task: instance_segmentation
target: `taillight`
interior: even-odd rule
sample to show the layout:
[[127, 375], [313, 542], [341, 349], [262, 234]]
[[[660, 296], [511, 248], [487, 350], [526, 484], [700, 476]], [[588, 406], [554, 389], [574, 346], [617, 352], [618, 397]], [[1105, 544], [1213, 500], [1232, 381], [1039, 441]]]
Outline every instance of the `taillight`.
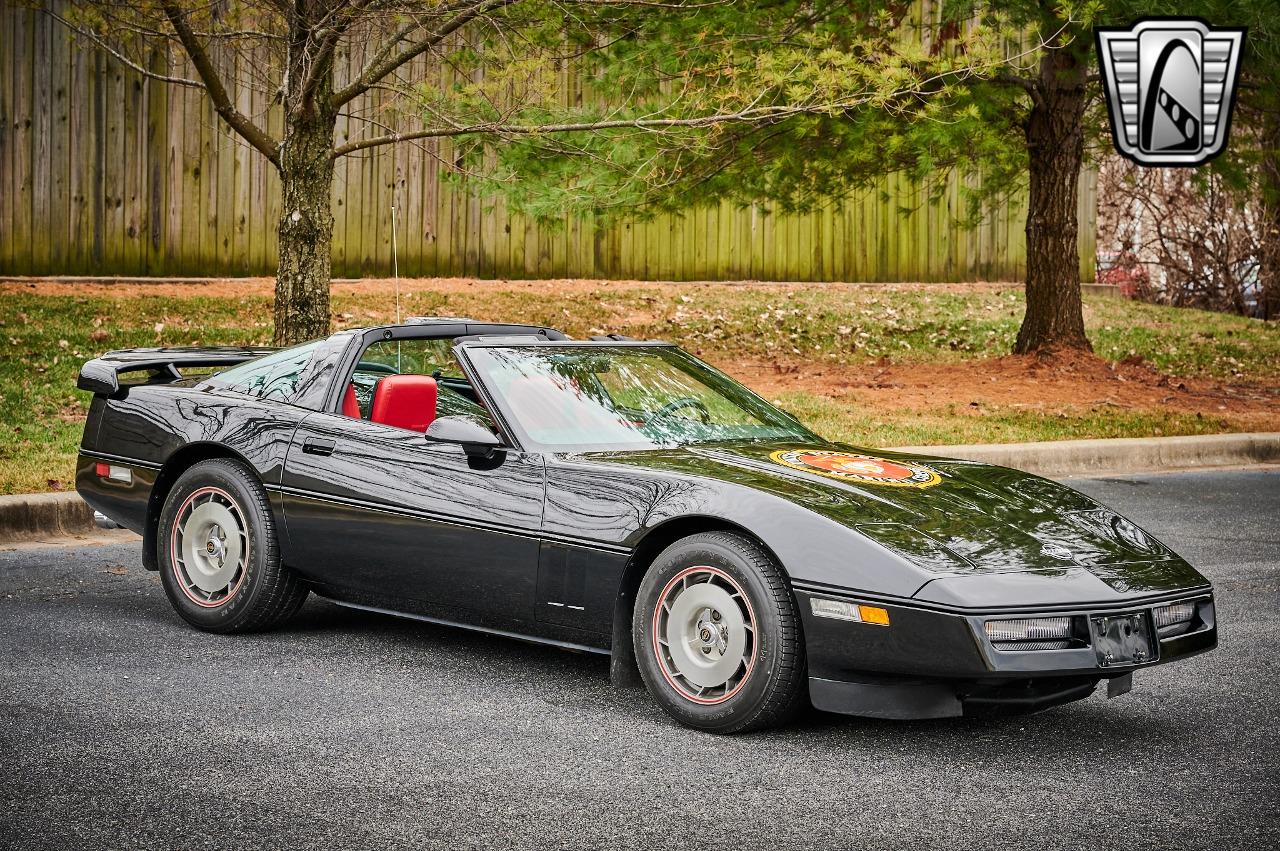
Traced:
[[95, 465], [95, 472], [98, 477], [110, 481], [128, 484], [132, 484], [132, 471], [127, 467], [98, 462]]

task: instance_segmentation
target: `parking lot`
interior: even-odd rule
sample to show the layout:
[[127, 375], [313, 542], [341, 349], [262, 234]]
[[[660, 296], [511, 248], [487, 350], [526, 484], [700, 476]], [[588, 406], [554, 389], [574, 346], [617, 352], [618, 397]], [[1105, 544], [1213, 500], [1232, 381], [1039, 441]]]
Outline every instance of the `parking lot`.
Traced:
[[1250, 470], [1071, 481], [1151, 529], [1215, 583], [1222, 643], [1214, 653], [1137, 674], [1133, 692], [1108, 702], [1103, 688], [1089, 700], [1032, 716], [923, 722], [871, 721], [812, 713], [786, 729], [742, 737], [713, 737], [676, 727], [641, 691], [610, 687], [607, 659], [340, 608], [313, 597], [289, 628], [263, 636], [221, 637], [196, 633], [172, 613], [156, 576], [141, 569], [139, 542], [18, 547], [0, 553], [0, 847], [626, 847], [649, 848], [971, 847], [1260, 848], [1280, 844], [1280, 660], [1280, 470]]

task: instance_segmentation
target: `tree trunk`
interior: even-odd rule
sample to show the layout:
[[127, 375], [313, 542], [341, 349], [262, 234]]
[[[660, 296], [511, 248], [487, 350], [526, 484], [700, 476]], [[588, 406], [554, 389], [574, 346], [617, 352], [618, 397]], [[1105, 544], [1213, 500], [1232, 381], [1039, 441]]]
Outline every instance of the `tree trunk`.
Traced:
[[1078, 182], [1083, 160], [1083, 117], [1085, 102], [1085, 68], [1080, 56], [1070, 47], [1045, 51], [1041, 60], [1034, 103], [1024, 130], [1029, 158], [1029, 202], [1025, 227], [1027, 259], [1025, 315], [1013, 350], [1017, 353], [1066, 348], [1092, 350], [1084, 329], [1079, 268], [1077, 207]]
[[334, 172], [332, 154], [335, 120], [330, 114], [300, 120], [295, 123], [281, 148], [282, 213], [278, 225], [279, 258], [275, 296], [275, 345], [290, 345], [330, 334], [331, 246], [333, 223], [330, 199]]
[[278, 345], [291, 345], [331, 333], [330, 297], [333, 218], [330, 200], [334, 175], [333, 149], [337, 110], [333, 105], [333, 52], [330, 38], [309, 29], [317, 11], [304, 2], [298, 2], [299, 14], [292, 19], [284, 97], [285, 136], [280, 146], [279, 165], [282, 187], [282, 206], [278, 229], [278, 267], [276, 288], [274, 342]]

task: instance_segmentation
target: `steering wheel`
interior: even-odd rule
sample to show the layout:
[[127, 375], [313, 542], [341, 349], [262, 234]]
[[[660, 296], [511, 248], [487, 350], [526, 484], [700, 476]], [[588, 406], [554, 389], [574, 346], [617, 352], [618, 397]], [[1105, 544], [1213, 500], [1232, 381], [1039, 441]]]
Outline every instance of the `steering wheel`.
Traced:
[[702, 401], [693, 397], [683, 397], [667, 403], [652, 414], [648, 419], [648, 424], [652, 424], [657, 421], [665, 419], [686, 408], [692, 408], [699, 411], [699, 418], [703, 424], [710, 424], [711, 416], [708, 408]]
[[389, 365], [376, 362], [362, 360], [357, 363], [355, 371], [359, 372], [374, 373], [388, 375], [395, 375], [399, 374], [398, 370]]

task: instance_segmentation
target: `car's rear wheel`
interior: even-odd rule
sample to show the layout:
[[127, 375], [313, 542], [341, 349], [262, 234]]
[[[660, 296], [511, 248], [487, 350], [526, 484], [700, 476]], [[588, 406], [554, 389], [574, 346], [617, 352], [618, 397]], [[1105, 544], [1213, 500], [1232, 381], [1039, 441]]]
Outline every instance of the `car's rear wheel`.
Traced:
[[804, 701], [806, 676], [804, 647], [796, 605], [781, 570], [761, 547], [744, 536], [724, 531], [693, 535], [671, 545], [653, 562], [638, 591], [632, 629], [635, 652], [642, 678], [656, 701], [679, 722], [708, 732], [737, 733], [773, 726], [786, 720]]
[[192, 625], [211, 632], [228, 633], [270, 629], [296, 612], [307, 595], [307, 588], [295, 574], [280, 562], [274, 520], [267, 497], [254, 475], [241, 463], [228, 459], [213, 459], [196, 464], [182, 474], [168, 495], [160, 517], [156, 546], [163, 586], [176, 612]]

